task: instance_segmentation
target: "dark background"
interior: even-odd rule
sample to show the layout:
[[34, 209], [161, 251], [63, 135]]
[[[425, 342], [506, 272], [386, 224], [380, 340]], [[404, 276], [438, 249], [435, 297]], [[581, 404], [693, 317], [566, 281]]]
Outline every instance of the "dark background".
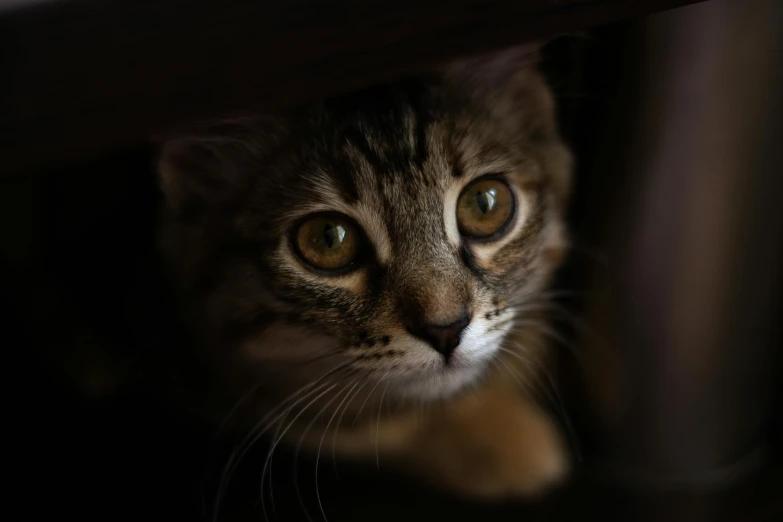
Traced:
[[[69, 515], [85, 520], [151, 519], [202, 520], [211, 512], [217, 477], [233, 441], [165, 404], [156, 394], [156, 383], [187, 349], [154, 245], [159, 196], [151, 169], [153, 145], [121, 146], [136, 141], [138, 130], [131, 125], [126, 136], [106, 146], [84, 145], [84, 160], [67, 159], [32, 169], [9, 168], [0, 191], [0, 298], [7, 407], [5, 426], [13, 441], [5, 443], [5, 473], [12, 482], [12, 502], [22, 508], [24, 521]], [[728, 419], [741, 427], [743, 455], [764, 450], [742, 473], [704, 485], [671, 481], [633, 482], [633, 470], [654, 457], [637, 438], [617, 447], [614, 433], [600, 421], [589, 390], [592, 383], [567, 347], [560, 346], [562, 392], [584, 466], [570, 484], [538, 503], [476, 506], [391, 475], [380, 462], [380, 470], [340, 463], [338, 477], [329, 458], [322, 460], [319, 475], [320, 497], [329, 520], [429, 520], [433, 519], [562, 520], [593, 516], [606, 520], [776, 520], [781, 518], [781, 441], [783, 437], [783, 395], [780, 356], [768, 358], [773, 385], [740, 390], [752, 404], [764, 404], [760, 420], [753, 411]], [[577, 182], [570, 218], [576, 247], [557, 284], [575, 295], [562, 301], [575, 315], [590, 317], [592, 282], [616, 268], [602, 256], [616, 244], [607, 234], [607, 222], [632, 219], [616, 212], [640, 174], [629, 167], [637, 150], [627, 129], [638, 119], [640, 99], [648, 95], [646, 21], [634, 18], [552, 38], [542, 63], [559, 101], [563, 132], [578, 157]], [[271, 520], [322, 520], [316, 499], [312, 459], [279, 450], [274, 461], [274, 510], [267, 492], [266, 507]], [[220, 520], [259, 520], [263, 515], [259, 500], [260, 467], [267, 450], [261, 443], [234, 478]], [[132, 368], [119, 383], [86, 381], [79, 372], [79, 356], [108, 353], [110, 363]], [[34, 141], [25, 137], [10, 165], [36, 161]], [[710, 442], [728, 449], [720, 465], [740, 460], [718, 425]], [[567, 320], [559, 326], [580, 349], [581, 331]], [[779, 336], [774, 328], [765, 343], [773, 354], [780, 354]], [[605, 473], [604, 462], [629, 464], [625, 474]], [[680, 440], [680, 446], [698, 448], [707, 444], [697, 436]], [[714, 394], [716, 402], [735, 395], [725, 389]], [[92, 136], [87, 124], [74, 135]], [[96, 399], [90, 392], [108, 389], [108, 394]], [[45, 143], [53, 134], [41, 131]], [[42, 147], [49, 154], [58, 147]]]

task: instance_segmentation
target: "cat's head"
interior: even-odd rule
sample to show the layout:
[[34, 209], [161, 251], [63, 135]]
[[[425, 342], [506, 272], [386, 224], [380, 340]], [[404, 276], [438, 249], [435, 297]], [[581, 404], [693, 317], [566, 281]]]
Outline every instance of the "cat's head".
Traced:
[[200, 331], [216, 353], [238, 367], [274, 369], [281, 382], [295, 379], [307, 365], [364, 376], [369, 382], [386, 383], [390, 394], [427, 398], [443, 397], [479, 379], [498, 349], [523, 304], [535, 302], [565, 249], [562, 215], [569, 188], [570, 156], [557, 135], [552, 97], [535, 67], [535, 48], [525, 47], [454, 63], [434, 73], [322, 102], [281, 115], [241, 118], [210, 125], [163, 146], [159, 171], [170, 217], [163, 242]]

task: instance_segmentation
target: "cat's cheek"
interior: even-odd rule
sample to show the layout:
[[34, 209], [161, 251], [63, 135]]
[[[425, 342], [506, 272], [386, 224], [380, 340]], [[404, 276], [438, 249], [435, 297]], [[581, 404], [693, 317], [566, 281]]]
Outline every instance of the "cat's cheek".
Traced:
[[240, 355], [250, 361], [265, 362], [296, 362], [308, 360], [333, 351], [340, 347], [338, 341], [330, 337], [306, 331], [299, 327], [276, 324], [242, 342], [239, 349]]

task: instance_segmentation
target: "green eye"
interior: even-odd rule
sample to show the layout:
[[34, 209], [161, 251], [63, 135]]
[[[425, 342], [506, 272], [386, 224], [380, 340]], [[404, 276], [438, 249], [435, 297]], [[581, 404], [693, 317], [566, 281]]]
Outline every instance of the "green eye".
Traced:
[[359, 248], [359, 233], [357, 228], [349, 218], [338, 215], [317, 215], [302, 222], [296, 231], [295, 240], [297, 251], [304, 261], [317, 268], [327, 270], [336, 270], [346, 267], [356, 258]]
[[476, 238], [484, 238], [492, 236], [502, 230], [508, 223], [512, 216], [514, 208], [514, 200], [511, 191], [506, 183], [497, 179], [480, 179], [467, 187], [461, 194], [457, 204], [457, 222], [461, 233], [466, 236]]

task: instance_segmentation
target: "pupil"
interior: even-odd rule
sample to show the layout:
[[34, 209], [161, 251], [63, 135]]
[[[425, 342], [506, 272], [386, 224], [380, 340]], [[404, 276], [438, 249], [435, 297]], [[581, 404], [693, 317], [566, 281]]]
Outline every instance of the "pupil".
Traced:
[[342, 243], [346, 233], [344, 227], [327, 223], [324, 227], [324, 241], [329, 249], [335, 248], [339, 247]]
[[482, 214], [486, 214], [494, 208], [495, 204], [495, 198], [494, 189], [489, 189], [491, 190], [476, 192], [476, 202], [478, 207]]

